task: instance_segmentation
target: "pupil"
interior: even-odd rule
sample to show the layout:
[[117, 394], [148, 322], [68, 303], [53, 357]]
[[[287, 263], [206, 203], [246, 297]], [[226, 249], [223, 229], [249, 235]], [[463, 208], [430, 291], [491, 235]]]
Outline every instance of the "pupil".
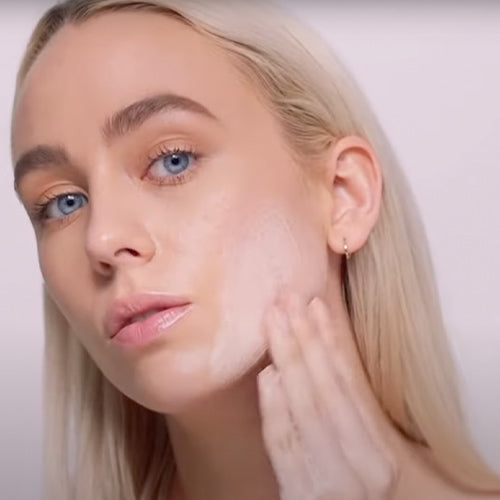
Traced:
[[172, 174], [176, 174], [188, 167], [189, 161], [187, 153], [172, 153], [165, 157], [164, 161], [164, 165]]

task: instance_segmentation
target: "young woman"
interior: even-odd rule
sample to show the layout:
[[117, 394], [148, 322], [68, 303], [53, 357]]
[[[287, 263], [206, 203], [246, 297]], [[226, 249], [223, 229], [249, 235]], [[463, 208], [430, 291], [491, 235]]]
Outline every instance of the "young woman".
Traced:
[[500, 480], [482, 461], [474, 449], [463, 420], [454, 368], [445, 334], [424, 233], [409, 188], [376, 121], [354, 83], [322, 42], [286, 15], [255, 3], [172, 0], [70, 0], [54, 6], [38, 21], [19, 71], [13, 112], [12, 143], [16, 190], [34, 225], [44, 286], [46, 329], [45, 497], [49, 499], [215, 499], [219, 500], [422, 499], [500, 498]]

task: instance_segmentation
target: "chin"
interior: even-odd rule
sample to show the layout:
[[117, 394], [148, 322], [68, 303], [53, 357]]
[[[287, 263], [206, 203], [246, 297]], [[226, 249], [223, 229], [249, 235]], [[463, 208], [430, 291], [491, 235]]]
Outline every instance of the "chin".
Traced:
[[235, 351], [235, 345], [217, 346], [210, 352], [192, 351], [178, 352], [165, 355], [165, 351], [141, 360], [133, 368], [129, 367], [126, 376], [128, 380], [116, 385], [125, 395], [142, 406], [159, 413], [174, 415], [198, 408], [237, 386], [239, 382], [255, 378], [261, 366], [265, 366], [267, 357], [267, 348], [263, 339], [255, 337], [246, 342], [241, 350]]

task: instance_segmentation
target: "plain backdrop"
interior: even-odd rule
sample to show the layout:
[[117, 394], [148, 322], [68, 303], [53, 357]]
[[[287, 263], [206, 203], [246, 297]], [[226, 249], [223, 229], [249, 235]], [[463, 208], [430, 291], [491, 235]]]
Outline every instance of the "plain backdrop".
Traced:
[[[471, 432], [485, 459], [500, 473], [500, 309], [498, 287], [500, 283], [500, 234], [498, 218], [500, 211], [500, 107], [498, 97], [500, 86], [500, 4], [492, 2], [329, 2], [281, 1], [320, 30], [327, 38], [350, 69], [367, 95], [393, 145], [414, 190], [426, 227], [434, 260], [442, 302], [453, 350], [462, 380], [461, 388]], [[2, 346], [0, 350], [0, 499], [19, 500], [40, 498], [41, 476], [41, 383], [43, 346], [41, 284], [34, 236], [27, 217], [13, 192], [10, 150], [10, 122], [15, 73], [29, 35], [37, 19], [49, 2], [45, 0], [17, 5], [3, 2], [0, 8], [0, 52], [2, 76], [0, 83], [0, 191], [1, 249], [0, 268], [1, 284]]]

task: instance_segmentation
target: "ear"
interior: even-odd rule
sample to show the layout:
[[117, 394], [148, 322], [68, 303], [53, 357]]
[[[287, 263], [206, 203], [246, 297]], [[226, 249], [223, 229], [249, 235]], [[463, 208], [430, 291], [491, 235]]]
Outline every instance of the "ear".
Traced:
[[366, 140], [357, 136], [348, 136], [340, 139], [332, 145], [327, 153], [323, 180], [328, 194], [324, 199], [323, 212], [328, 244], [332, 251], [341, 255], [345, 253], [344, 246], [344, 237], [350, 254], [354, 253], [364, 245], [378, 218], [381, 203], [383, 182], [381, 169], [374, 150]]

